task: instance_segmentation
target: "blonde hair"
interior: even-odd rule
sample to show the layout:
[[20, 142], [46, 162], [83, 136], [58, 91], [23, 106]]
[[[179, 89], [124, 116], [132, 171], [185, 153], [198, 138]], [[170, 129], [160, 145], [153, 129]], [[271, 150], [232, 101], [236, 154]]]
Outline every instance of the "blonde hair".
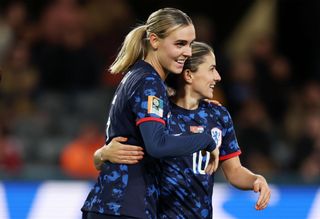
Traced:
[[138, 26], [129, 32], [125, 39], [119, 52], [114, 62], [110, 65], [109, 71], [114, 74], [127, 71], [129, 67], [133, 65], [138, 59], [142, 59], [146, 57], [148, 50], [148, 42], [147, 40], [151, 32], [155, 34], [160, 38], [166, 38], [170, 33], [180, 27], [185, 26], [192, 24], [190, 17], [180, 10], [173, 8], [164, 8], [156, 11], [151, 14], [147, 20], [146, 24]]
[[[196, 41], [192, 43], [192, 56], [187, 59], [184, 64], [183, 70], [184, 72], [187, 68], [188, 69], [192, 72], [196, 72], [198, 69], [199, 65], [201, 65], [205, 60], [205, 56], [211, 53], [215, 53], [211, 46], [205, 43]], [[166, 79], [166, 83], [170, 88], [174, 90], [178, 90], [179, 84], [180, 75], [174, 74], [169, 74]]]

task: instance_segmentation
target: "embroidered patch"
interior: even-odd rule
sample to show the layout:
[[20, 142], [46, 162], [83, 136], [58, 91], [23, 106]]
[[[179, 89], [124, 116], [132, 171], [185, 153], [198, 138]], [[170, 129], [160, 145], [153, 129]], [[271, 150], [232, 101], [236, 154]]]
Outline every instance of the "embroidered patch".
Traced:
[[216, 144], [216, 147], [220, 148], [219, 147], [221, 146], [222, 140], [222, 131], [218, 128], [214, 127], [216, 128], [212, 128], [211, 131], [211, 133], [212, 137]]
[[203, 133], [204, 131], [204, 127], [200, 126], [190, 126], [190, 132], [195, 133]]
[[163, 117], [163, 100], [162, 100], [159, 98], [155, 96], [148, 96], [148, 113], [150, 114], [154, 114], [160, 117]]

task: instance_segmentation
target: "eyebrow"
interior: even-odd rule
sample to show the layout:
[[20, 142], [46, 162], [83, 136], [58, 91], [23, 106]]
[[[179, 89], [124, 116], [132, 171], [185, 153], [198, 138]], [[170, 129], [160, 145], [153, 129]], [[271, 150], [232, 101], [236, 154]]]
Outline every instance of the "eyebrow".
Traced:
[[[188, 41], [187, 40], [183, 40], [179, 39], [174, 42], [181, 43], [188, 44]], [[190, 43], [191, 46], [193, 42], [194, 43], [195, 40], [192, 40]]]

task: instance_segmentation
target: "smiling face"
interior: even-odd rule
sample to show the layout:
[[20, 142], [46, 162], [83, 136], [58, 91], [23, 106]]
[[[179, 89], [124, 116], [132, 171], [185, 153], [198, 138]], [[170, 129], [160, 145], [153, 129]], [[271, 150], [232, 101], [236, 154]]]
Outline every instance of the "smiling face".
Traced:
[[216, 83], [220, 81], [221, 79], [220, 75], [216, 68], [216, 61], [215, 56], [211, 51], [210, 53], [206, 55], [203, 57], [203, 61], [198, 67], [196, 71], [192, 72], [191, 71], [187, 69], [186, 71], [190, 71], [189, 73], [191, 78], [190, 83], [191, 88], [193, 95], [200, 99], [205, 99], [203, 98], [212, 99], [213, 97], [214, 88], [216, 84]]
[[180, 74], [183, 69], [184, 63], [192, 54], [191, 45], [195, 38], [195, 31], [194, 26], [191, 24], [186, 26], [182, 26], [171, 31], [165, 38], [161, 39], [157, 35], [153, 34], [150, 35], [150, 43], [153, 49], [153, 51], [150, 55], [146, 57], [146, 61], [151, 60], [151, 62], [157, 71], [161, 76], [165, 76], [168, 72], [176, 74]]

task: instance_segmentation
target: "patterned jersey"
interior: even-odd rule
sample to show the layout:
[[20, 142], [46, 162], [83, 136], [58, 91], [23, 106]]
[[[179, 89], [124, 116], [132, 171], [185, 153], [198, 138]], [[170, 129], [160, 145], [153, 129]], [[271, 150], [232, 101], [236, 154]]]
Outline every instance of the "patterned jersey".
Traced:
[[[214, 180], [214, 176], [205, 174], [205, 168], [209, 161], [209, 152], [198, 151], [189, 156], [180, 157], [165, 159], [161, 159], [161, 171], [159, 175], [160, 189], [159, 211], [158, 216], [162, 219], [197, 219], [212, 218], [212, 197]], [[192, 133], [201, 133], [206, 132], [211, 134], [217, 145], [220, 149], [220, 160], [228, 159], [232, 157], [237, 156], [241, 153], [237, 141], [231, 117], [226, 108], [202, 101], [199, 105], [198, 109], [194, 110], [187, 110], [172, 104], [171, 112], [171, 116], [168, 120], [168, 126], [171, 134], [178, 135], [186, 135]]]
[[[156, 204], [159, 193], [158, 188], [155, 183], [155, 176], [156, 160], [145, 154], [144, 159], [137, 164], [133, 165], [114, 164], [107, 162], [103, 165], [96, 183], [90, 192], [81, 210], [106, 214], [131, 216], [139, 218], [156, 218]], [[169, 109], [169, 103], [166, 92], [166, 88], [162, 80], [152, 66], [143, 61], [138, 61], [124, 77], [116, 91], [113, 99], [107, 123], [106, 134], [108, 144], [113, 137], [122, 136], [128, 137], [128, 144], [139, 145], [144, 146], [142, 138], [137, 125], [145, 121], [154, 120], [165, 124]]]

